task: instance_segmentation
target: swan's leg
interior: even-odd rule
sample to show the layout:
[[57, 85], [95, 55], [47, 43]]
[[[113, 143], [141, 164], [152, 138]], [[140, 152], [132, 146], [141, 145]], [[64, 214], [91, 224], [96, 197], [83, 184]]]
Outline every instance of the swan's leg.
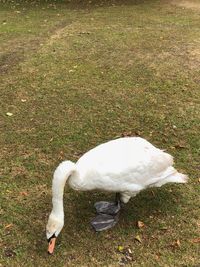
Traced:
[[94, 206], [96, 210], [97, 213], [100, 214], [116, 215], [120, 210], [121, 206], [120, 205], [121, 203], [120, 198], [120, 194], [118, 193], [116, 193], [115, 202], [110, 202], [104, 201], [96, 202]]
[[120, 194], [118, 193], [117, 192], [115, 202], [107, 202], [103, 201], [95, 203], [95, 207], [98, 214], [91, 222], [92, 225], [95, 230], [95, 231], [99, 232], [100, 231], [106, 230], [112, 227], [117, 223], [119, 218], [118, 214], [120, 210], [121, 207]]

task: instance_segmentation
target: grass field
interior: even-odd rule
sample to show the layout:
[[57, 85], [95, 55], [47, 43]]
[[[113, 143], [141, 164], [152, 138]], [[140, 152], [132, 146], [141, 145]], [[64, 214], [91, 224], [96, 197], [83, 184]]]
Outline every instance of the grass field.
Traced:
[[[199, 178], [200, 130], [200, 1], [139, 0], [125, 1], [5, 1], [0, 1], [0, 87], [1, 141], [0, 182], [0, 267], [44, 266], [162, 266], [200, 266], [199, 243], [200, 231], [200, 182]], [[51, 187], [52, 173], [59, 162], [65, 159], [76, 161], [84, 152], [102, 142], [125, 135], [139, 135], [161, 148], [165, 149], [175, 157], [176, 168], [189, 176], [189, 183], [185, 185], [170, 184], [161, 188], [144, 191], [131, 200], [123, 210], [118, 225], [111, 230], [97, 234], [92, 231], [89, 221], [94, 217], [93, 203], [98, 200], [113, 199], [113, 195], [96, 192], [75, 192], [66, 187], [65, 194], [65, 226], [58, 240], [55, 254], [51, 257], [47, 255], [47, 243], [45, 235], [45, 228], [48, 216], [51, 210]], [[138, 227], [138, 221], [144, 222], [145, 227]]]

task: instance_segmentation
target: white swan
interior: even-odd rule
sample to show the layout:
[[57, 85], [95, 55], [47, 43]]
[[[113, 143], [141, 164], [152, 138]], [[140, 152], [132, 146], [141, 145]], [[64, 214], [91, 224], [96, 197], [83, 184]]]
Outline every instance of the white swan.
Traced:
[[[49, 247], [48, 251], [50, 254], [54, 251], [55, 239], [63, 228], [64, 223], [63, 194], [65, 184], [67, 180], [69, 185], [72, 189], [84, 191], [89, 190], [99, 190], [120, 193], [120, 202], [127, 203], [129, 199], [137, 194], [142, 190], [149, 187], [159, 187], [170, 182], [183, 183], [187, 183], [187, 176], [178, 172], [173, 166], [173, 157], [167, 153], [155, 147], [147, 141], [139, 137], [123, 137], [97, 146], [86, 153], [78, 160], [76, 164], [70, 161], [64, 161], [58, 166], [54, 173], [52, 188], [53, 198], [52, 197], [53, 208], [48, 221], [46, 229], [46, 235], [49, 242]], [[104, 203], [99, 202], [96, 208], [104, 208]], [[105, 217], [106, 224], [110, 222], [109, 218]], [[102, 218], [100, 215], [100, 223], [102, 223]], [[93, 226], [99, 221], [97, 219]], [[119, 200], [117, 204], [119, 207]], [[120, 210], [118, 209], [114, 214]], [[104, 213], [111, 214], [109, 212]], [[113, 202], [111, 206], [113, 207]]]

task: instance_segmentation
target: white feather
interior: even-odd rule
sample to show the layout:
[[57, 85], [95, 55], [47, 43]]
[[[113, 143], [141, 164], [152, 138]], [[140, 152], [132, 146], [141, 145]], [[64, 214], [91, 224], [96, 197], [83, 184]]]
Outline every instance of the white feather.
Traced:
[[180, 180], [180, 176], [176, 170], [172, 167], [173, 163], [173, 158], [172, 156], [157, 148], [144, 139], [137, 137], [126, 137], [107, 142], [98, 146], [84, 154], [76, 163], [76, 171], [69, 177], [69, 185], [76, 190], [101, 190], [113, 192], [129, 192], [134, 194], [154, 184], [154, 186], [160, 185], [161, 181], [165, 181], [165, 184], [173, 176], [173, 182], [186, 182], [186, 177], [184, 176]]

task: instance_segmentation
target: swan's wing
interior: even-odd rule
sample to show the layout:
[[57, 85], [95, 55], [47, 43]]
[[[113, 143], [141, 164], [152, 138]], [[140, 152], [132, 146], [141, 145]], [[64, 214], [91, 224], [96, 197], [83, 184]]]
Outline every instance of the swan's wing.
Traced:
[[[80, 172], [84, 177], [85, 182], [91, 187], [87, 189], [98, 188], [108, 190], [109, 187], [111, 191], [116, 191], [118, 189], [126, 188], [131, 186], [135, 188], [144, 188], [149, 182], [149, 180], [157, 176], [167, 168], [173, 164], [173, 159], [170, 155], [155, 147], [145, 140], [141, 138], [122, 138], [101, 145], [89, 151], [77, 162], [77, 166]], [[133, 191], [132, 187], [131, 191]]]

